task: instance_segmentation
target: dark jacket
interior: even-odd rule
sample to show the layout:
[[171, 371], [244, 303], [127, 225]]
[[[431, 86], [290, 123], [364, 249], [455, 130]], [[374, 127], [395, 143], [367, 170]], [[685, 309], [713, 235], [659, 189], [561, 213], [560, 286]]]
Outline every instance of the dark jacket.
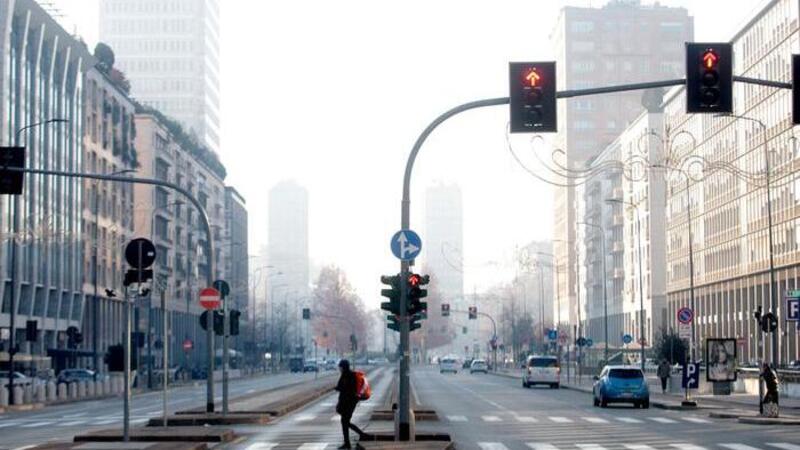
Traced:
[[357, 403], [357, 391], [355, 374], [349, 370], [342, 373], [335, 389], [339, 392], [338, 402], [336, 408], [336, 412], [342, 415], [352, 415]]

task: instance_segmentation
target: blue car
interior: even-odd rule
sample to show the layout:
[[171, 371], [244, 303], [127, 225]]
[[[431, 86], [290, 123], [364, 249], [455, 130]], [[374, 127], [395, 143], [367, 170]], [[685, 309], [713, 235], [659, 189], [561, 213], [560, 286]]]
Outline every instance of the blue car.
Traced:
[[610, 403], [632, 403], [634, 407], [649, 408], [650, 403], [648, 386], [641, 368], [629, 366], [606, 366], [599, 376], [594, 376], [593, 399], [594, 406], [606, 407]]

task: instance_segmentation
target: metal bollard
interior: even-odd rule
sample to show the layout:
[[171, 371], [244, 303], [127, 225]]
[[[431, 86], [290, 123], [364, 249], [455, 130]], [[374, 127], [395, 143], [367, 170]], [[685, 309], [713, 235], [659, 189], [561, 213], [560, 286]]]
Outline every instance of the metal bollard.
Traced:
[[57, 400], [58, 398], [57, 386], [55, 382], [49, 380], [46, 384], [46, 398], [48, 402], [53, 402]]
[[84, 381], [80, 381], [78, 382], [77, 383], [77, 398], [80, 399], [85, 398], [87, 394], [87, 389], [86, 382]]
[[46, 402], [46, 387], [44, 383], [40, 383], [35, 386], [35, 401], [38, 403], [42, 403]]
[[24, 396], [23, 389], [19, 386], [15, 386], [13, 387], [14, 391], [14, 403], [15, 405], [19, 405], [24, 403], [23, 394]]
[[2, 387], [1, 389], [0, 387], [0, 407], [4, 407], [8, 406], [8, 400], [9, 402], [8, 395], [8, 391], [6, 387]]
[[66, 401], [68, 398], [68, 393], [67, 384], [65, 383], [59, 383], [57, 386], [57, 400], [62, 401]]

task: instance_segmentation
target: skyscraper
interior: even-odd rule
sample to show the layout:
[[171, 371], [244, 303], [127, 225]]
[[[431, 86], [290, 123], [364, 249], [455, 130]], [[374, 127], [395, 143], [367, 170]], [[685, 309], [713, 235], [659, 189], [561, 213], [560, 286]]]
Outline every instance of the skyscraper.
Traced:
[[463, 227], [462, 195], [460, 188], [456, 185], [448, 185], [439, 183], [428, 188], [426, 192], [425, 215], [425, 232], [423, 236], [423, 243], [425, 269], [430, 273], [438, 291], [445, 301], [449, 301], [454, 309], [462, 309], [466, 310], [466, 306], [461, 304], [463, 300]]
[[294, 181], [283, 181], [272, 188], [269, 193], [268, 258], [268, 264], [274, 269], [270, 285], [271, 294], [281, 300], [301, 300], [309, 295], [308, 215], [308, 191]]
[[[559, 89], [577, 89], [665, 79], [681, 78], [684, 70], [684, 43], [693, 39], [693, 19], [684, 8], [667, 7], [659, 4], [643, 5], [637, 0], [612, 0], [601, 8], [566, 7], [562, 9], [551, 37], [554, 46], [558, 68], [557, 72]], [[641, 91], [577, 98], [558, 103], [560, 129], [553, 146], [566, 152], [568, 165], [572, 168], [583, 168], [587, 160], [597, 155], [617, 137], [627, 124], [643, 111]], [[560, 264], [565, 264], [568, 270], [556, 283], [560, 298], [569, 299], [570, 323], [577, 323], [575, 255], [575, 206], [576, 200], [574, 188], [555, 189], [554, 216], [554, 252]]]
[[100, 40], [110, 45], [115, 50], [116, 64], [128, 77], [131, 83], [133, 97], [138, 101], [159, 110], [168, 116], [179, 120], [183, 126], [195, 134], [198, 140], [214, 152], [220, 151], [219, 73], [219, 9], [217, 0], [102, 0], [100, 8]]

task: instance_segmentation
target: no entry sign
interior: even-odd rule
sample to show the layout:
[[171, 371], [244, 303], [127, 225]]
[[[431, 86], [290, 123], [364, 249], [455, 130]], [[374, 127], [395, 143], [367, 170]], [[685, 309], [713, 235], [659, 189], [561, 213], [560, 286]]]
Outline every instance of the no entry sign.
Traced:
[[221, 299], [220, 292], [214, 288], [208, 287], [201, 290], [199, 297], [200, 303], [203, 308], [207, 310], [213, 310], [219, 308], [221, 303]]

